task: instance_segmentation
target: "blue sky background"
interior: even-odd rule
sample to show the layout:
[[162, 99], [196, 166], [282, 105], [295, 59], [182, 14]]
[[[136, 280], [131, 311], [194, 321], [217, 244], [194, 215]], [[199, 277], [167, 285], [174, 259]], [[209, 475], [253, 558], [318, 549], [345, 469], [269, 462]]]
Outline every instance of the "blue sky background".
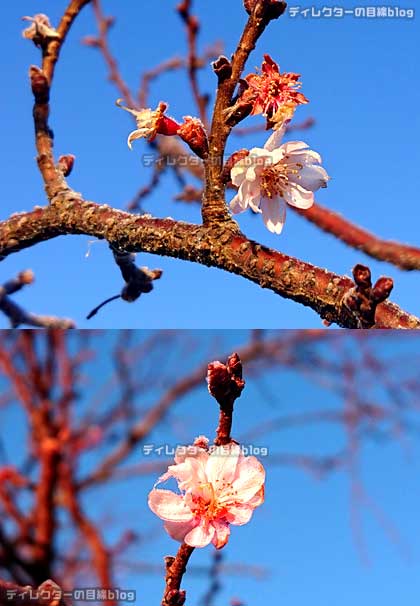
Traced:
[[[313, 129], [292, 136], [303, 139], [323, 156], [324, 164], [332, 178], [329, 188], [316, 194], [319, 202], [383, 237], [418, 244], [419, 87], [417, 73], [419, 19], [308, 19], [283, 17], [270, 26], [247, 65], [251, 73], [267, 52], [278, 61], [282, 70], [301, 72], [304, 91], [311, 103], [296, 110], [297, 123], [311, 115], [318, 121]], [[88, 311], [103, 299], [120, 291], [123, 283], [104, 242], [94, 244], [87, 259], [89, 237], [70, 236], [45, 243], [10, 257], [2, 265], [2, 281], [29, 267], [35, 271], [37, 282], [16, 297], [29, 311], [51, 313], [74, 318], [79, 327], [176, 327], [318, 327], [322, 324], [315, 313], [225, 272], [171, 259], [140, 255], [138, 264], [163, 268], [164, 274], [152, 294], [131, 305], [116, 301], [88, 323], [84, 319]], [[126, 138], [133, 126], [129, 116], [114, 106], [118, 93], [106, 79], [104, 63], [99, 53], [80, 44], [82, 38], [97, 31], [90, 6], [78, 17], [62, 53], [53, 87], [51, 116], [56, 154], [73, 153], [77, 158], [70, 185], [89, 199], [124, 209], [139, 187], [149, 181], [150, 169], [143, 168], [139, 156], [147, 150], [145, 142], [136, 142], [134, 153], [126, 147]], [[4, 90], [0, 117], [3, 141], [1, 217], [45, 203], [41, 179], [36, 166], [31, 112], [32, 100], [27, 77], [29, 64], [39, 64], [39, 50], [21, 36], [23, 15], [45, 12], [56, 25], [66, 3], [60, 0], [17, 0], [2, 7], [3, 33], [0, 41]], [[185, 53], [186, 45], [183, 27], [171, 1], [117, 2], [103, 1], [105, 12], [118, 18], [109, 38], [125, 79], [136, 91], [141, 73], [168, 58]], [[349, 274], [355, 262], [369, 263], [375, 277], [383, 273], [395, 278], [394, 300], [411, 312], [416, 312], [419, 292], [417, 276], [371, 260], [321, 232], [291, 211], [281, 237], [268, 233], [259, 217], [240, 215], [239, 224], [250, 237], [340, 274]], [[203, 28], [199, 41], [200, 50], [217, 39], [224, 42], [227, 55], [234, 49], [246, 17], [241, 0], [195, 2]], [[150, 104], [166, 100], [175, 119], [194, 112], [185, 73], [166, 75], [151, 87]], [[169, 216], [194, 222], [199, 221], [199, 208], [172, 201], [178, 190], [172, 175], [167, 175], [154, 196], [146, 200], [145, 208], [157, 216]], [[263, 144], [265, 133], [230, 140], [229, 150]], [[215, 80], [210, 68], [200, 74], [201, 89], [214, 94]], [[308, 6], [365, 6], [361, 3], [315, 3]], [[367, 6], [384, 6], [382, 2], [372, 0]], [[258, 124], [258, 117], [242, 125]]]
[[[371, 565], [362, 561], [350, 523], [350, 483], [346, 472], [333, 473], [319, 480], [296, 468], [273, 465], [272, 456], [283, 453], [322, 455], [332, 454], [343, 447], [345, 436], [340, 428], [325, 423], [271, 432], [255, 440], [253, 445], [268, 447], [270, 456], [263, 461], [267, 469], [266, 503], [256, 511], [251, 522], [245, 526], [233, 528], [230, 542], [223, 551], [224, 563], [260, 566], [266, 571], [266, 578], [257, 581], [249, 572], [241, 576], [222, 575], [222, 588], [214, 606], [228, 606], [232, 597], [242, 598], [247, 606], [264, 606], [271, 603], [299, 606], [353, 605], [419, 606], [420, 524], [419, 447], [418, 430], [406, 434], [405, 449], [396, 441], [366, 440], [360, 452], [361, 477], [368, 493], [394, 525], [401, 538], [401, 545], [393, 544], [370, 512], [362, 513], [363, 534]], [[304, 373], [282, 366], [265, 374], [263, 380], [255, 380], [251, 364], [244, 367], [246, 388], [236, 405], [233, 435], [239, 439], [264, 421], [280, 418], [288, 413], [342, 408], [341, 395], [323, 388], [323, 381], [335, 380], [316, 366]], [[125, 529], [132, 528], [145, 538], [128, 552], [124, 559], [132, 563], [141, 561], [159, 567], [164, 556], [175, 552], [177, 544], [164, 533], [160, 520], [147, 508], [146, 499], [158, 473], [119, 482], [86, 493], [85, 504], [92, 518], [105, 524], [108, 545], [115, 544]], [[135, 361], [139, 382], [152, 368], [152, 390], [140, 389], [134, 403], [139, 413], [173, 383], [173, 376], [184, 377], [203, 362], [219, 358], [248, 342], [249, 334], [245, 331], [196, 331], [179, 336], [167, 335], [168, 340], [158, 356], [152, 353]], [[199, 433], [213, 437], [217, 423], [217, 407], [208, 394], [204, 378], [201, 387], [184, 397], [173, 407], [165, 425], [160, 425], [147, 440], [146, 444], [187, 444]], [[362, 372], [360, 365], [362, 346], [350, 338], [337, 341], [332, 334], [319, 345], [305, 345], [307, 360], [316, 352], [327, 362], [338, 362], [343, 356], [361, 372], [357, 384], [368, 402], [386, 405], [395, 404], [375, 374]], [[370, 350], [381, 363], [389, 366], [388, 380], [402, 384], [407, 377], [416, 377], [420, 352], [418, 339], [406, 333], [395, 338], [388, 333], [379, 338], [368, 336]], [[91, 336], [90, 346], [96, 357], [84, 366], [82, 396], [78, 402], [79, 412], [90, 402], [112, 370], [111, 356], [117, 333], [108, 332]], [[118, 575], [118, 586], [138, 590], [138, 606], [160, 604], [163, 574], [122, 574]], [[11, 460], [18, 464], [23, 454], [21, 445], [24, 441], [25, 425], [15, 406], [2, 411], [2, 439]], [[200, 599], [208, 587], [207, 578], [186, 574], [183, 585], [189, 592], [188, 606], [200, 606]], [[191, 566], [207, 565], [211, 562], [212, 548], [194, 551]], [[158, 459], [143, 455], [140, 447], [126, 463], [133, 464]], [[97, 409], [99, 415], [114, 398], [115, 392], [109, 389]], [[80, 477], [97, 461], [89, 454], [80, 470]], [[406, 407], [418, 405], [418, 391], [404, 400]], [[146, 332], [132, 336], [132, 343], [139, 345], [150, 335]], [[69, 550], [69, 542], [63, 541], [62, 549]], [[157, 374], [155, 361], [160, 359], [161, 363]]]

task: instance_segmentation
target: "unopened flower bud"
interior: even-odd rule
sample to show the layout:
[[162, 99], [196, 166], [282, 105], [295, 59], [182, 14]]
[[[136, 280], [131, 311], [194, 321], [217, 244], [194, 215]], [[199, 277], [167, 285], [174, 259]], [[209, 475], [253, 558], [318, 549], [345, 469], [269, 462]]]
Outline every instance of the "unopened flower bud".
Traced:
[[208, 450], [209, 446], [209, 440], [206, 436], [202, 435], [201, 435], [194, 439], [194, 441], [193, 446], [197, 448], [201, 448], [205, 450]]
[[66, 154], [68, 155], [63, 155], [59, 157], [58, 162], [58, 168], [62, 173], [64, 177], [65, 177], [69, 176], [73, 168], [75, 159], [75, 156], [71, 154]]
[[216, 361], [208, 365], [207, 381], [209, 393], [221, 404], [231, 401], [239, 397], [244, 387], [245, 382], [242, 378], [242, 365], [238, 355], [234, 354], [228, 358], [227, 366], [220, 362]]
[[216, 60], [212, 64], [213, 69], [218, 78], [219, 83], [231, 77], [232, 71], [232, 65], [228, 58], [222, 55]]
[[29, 76], [30, 78], [32, 91], [36, 102], [41, 104], [48, 103], [49, 99], [49, 86], [47, 78], [44, 73], [39, 67], [32, 65], [29, 70]]
[[207, 156], [209, 151], [207, 135], [203, 123], [197, 118], [189, 116], [184, 117], [184, 123], [179, 128], [177, 133], [196, 155], [202, 159]]

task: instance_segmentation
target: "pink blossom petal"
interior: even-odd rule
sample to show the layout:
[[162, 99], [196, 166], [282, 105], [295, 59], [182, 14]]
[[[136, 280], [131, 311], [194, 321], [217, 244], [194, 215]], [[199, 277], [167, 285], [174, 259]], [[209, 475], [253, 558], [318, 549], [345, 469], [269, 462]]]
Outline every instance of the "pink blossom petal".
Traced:
[[230, 524], [237, 525], [242, 525], [247, 524], [250, 520], [253, 514], [254, 508], [247, 505], [233, 505], [229, 507], [227, 519]]
[[157, 516], [166, 521], [189, 521], [192, 519], [193, 515], [191, 511], [187, 506], [182, 496], [174, 493], [172, 491], [159, 489], [153, 489], [149, 494], [148, 503], [150, 508]]
[[184, 541], [192, 547], [204, 547], [208, 545], [212, 540], [215, 534], [215, 530], [214, 526], [210, 525], [206, 519], [202, 519], [199, 525], [194, 528], [185, 536]]
[[214, 520], [212, 523], [212, 525], [216, 531], [212, 540], [213, 545], [218, 549], [223, 548], [227, 543], [229, 539], [230, 533], [229, 523]]
[[207, 480], [205, 469], [209, 454], [204, 451], [198, 456], [188, 456], [183, 463], [169, 467], [168, 472], [177, 479], [180, 490], [187, 490], [200, 483], [208, 481]]
[[187, 457], [194, 457], [200, 460], [205, 460], [208, 456], [208, 452], [203, 448], [192, 445], [194, 446], [182, 447], [177, 447], [175, 455], [175, 463], [178, 464], [183, 463]]
[[264, 222], [268, 230], [273, 233], [280, 234], [284, 226], [286, 210], [284, 202], [278, 197], [270, 199], [262, 196], [260, 204]]
[[233, 482], [231, 487], [236, 491], [235, 498], [236, 504], [245, 504], [260, 491], [265, 479], [265, 471], [261, 463], [255, 457], [251, 456], [252, 457], [245, 457], [239, 466], [237, 476]]
[[240, 446], [236, 444], [232, 444], [225, 446], [219, 446], [213, 450], [209, 458], [206, 471], [209, 482], [213, 484], [217, 492], [224, 483], [230, 483], [234, 478], [240, 452]]
[[264, 484], [259, 491], [248, 501], [247, 500], [247, 505], [253, 508], [254, 509], [264, 503], [265, 497], [265, 489]]
[[184, 541], [186, 535], [193, 529], [195, 525], [195, 521], [183, 522], [172, 522], [166, 521], [164, 525], [165, 529], [172, 538], [177, 541], [182, 542]]
[[314, 197], [312, 192], [306, 190], [298, 185], [291, 183], [289, 188], [283, 191], [283, 196], [285, 200], [289, 205], [297, 207], [297, 208], [306, 209], [310, 208], [314, 202]]

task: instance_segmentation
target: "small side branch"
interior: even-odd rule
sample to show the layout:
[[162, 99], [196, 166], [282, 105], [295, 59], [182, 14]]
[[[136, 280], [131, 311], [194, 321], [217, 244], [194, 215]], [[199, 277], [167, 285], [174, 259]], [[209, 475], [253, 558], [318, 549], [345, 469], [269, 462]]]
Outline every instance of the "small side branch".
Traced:
[[27, 312], [20, 306], [13, 301], [10, 296], [33, 282], [34, 278], [33, 271], [27, 270], [19, 273], [17, 277], [7, 282], [0, 287], [0, 309], [8, 318], [13, 329], [23, 325], [41, 328], [58, 328], [65, 329], [74, 328], [75, 324], [72, 320], [50, 316], [37, 315], [32, 313]]
[[182, 543], [175, 557], [169, 556], [165, 557], [166, 571], [166, 577], [165, 581], [166, 585], [162, 602], [162, 606], [184, 606], [186, 599], [186, 592], [180, 589], [183, 576], [185, 573], [188, 562], [194, 550], [194, 548], [184, 543]]

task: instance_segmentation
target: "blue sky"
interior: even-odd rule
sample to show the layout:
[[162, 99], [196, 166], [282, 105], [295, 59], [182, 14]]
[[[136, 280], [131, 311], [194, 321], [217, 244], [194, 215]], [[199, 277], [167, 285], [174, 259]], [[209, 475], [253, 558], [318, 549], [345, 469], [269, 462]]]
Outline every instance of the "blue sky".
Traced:
[[[258, 565], [266, 571], [266, 578], [258, 580], [248, 573], [242, 576], [224, 575], [215, 606], [228, 606], [232, 597], [242, 598], [247, 606], [264, 606], [268, 603], [284, 603], [292, 606], [369, 605], [373, 603], [383, 606], [417, 606], [420, 598], [419, 566], [420, 562], [420, 505], [418, 432], [408, 437], [404, 448], [396, 441], [366, 440], [360, 454], [360, 475], [370, 496], [392, 522], [401, 537], [401, 546], [393, 544], [370, 512], [362, 512], [363, 535], [370, 561], [368, 566], [361, 558], [350, 523], [350, 483], [346, 472], [332, 473], [319, 480], [294, 467], [273, 465], [273, 457], [282, 453], [326, 455], [339, 451], [345, 442], [342, 430], [326, 423], [274, 431], [255, 439], [252, 445], [267, 447], [270, 455], [262, 461], [267, 470], [266, 501], [246, 526], [233, 528], [230, 542], [223, 552], [225, 564]], [[310, 369], [305, 373], [279, 366], [257, 381], [250, 365], [244, 367], [246, 387], [236, 406], [233, 436], [239, 439], [261, 423], [287, 414], [322, 409], [341, 409], [341, 396], [321, 386], [332, 377], [321, 370]], [[127, 553], [125, 560], [161, 566], [163, 556], [176, 552], [177, 544], [164, 533], [161, 523], [148, 509], [146, 499], [159, 474], [111, 483], [106, 487], [86, 493], [85, 505], [94, 521], [104, 520], [108, 544], [113, 545], [128, 526], [145, 538]], [[160, 352], [161, 366], [157, 374], [155, 353], [136, 361], [139, 382], [154, 365], [152, 391], [140, 390], [134, 402], [139, 412], [171, 384], [174, 376], [183, 377], [205, 360], [211, 360], [236, 349], [248, 341], [249, 335], [246, 331], [196, 331], [173, 337]], [[214, 437], [217, 420], [217, 406], [208, 394], [203, 376], [202, 386], [177, 402], [164, 425], [159, 426], [147, 440], [148, 445], [187, 444], [199, 433]], [[418, 340], [405, 333], [397, 338], [388, 333], [378, 338], [367, 335], [373, 355], [390, 367], [388, 378], [402, 383], [405, 377], [414, 377], [420, 353]], [[90, 336], [90, 347], [97, 357], [84, 365], [82, 398], [77, 403], [81, 412], [112, 371], [111, 352], [117, 336], [110, 332]], [[138, 605], [160, 603], [163, 578], [161, 574], [118, 574], [118, 586], [138, 591]], [[328, 362], [337, 362], [345, 352], [348, 362], [357, 365], [363, 349], [351, 337], [338, 341], [331, 335], [319, 345], [305, 347], [307, 359], [316, 351]], [[14, 407], [2, 412], [2, 427], [14, 427], [13, 435], [3, 430], [2, 437], [11, 459], [19, 463], [25, 426]], [[392, 404], [375, 375], [361, 373], [358, 384], [367, 401], [383, 405]], [[208, 585], [206, 578], [186, 574], [183, 585], [189, 592], [188, 606], [197, 606]], [[190, 562], [193, 566], [210, 564], [212, 552], [210, 548], [195, 551]], [[145, 455], [140, 447], [130, 458], [129, 465], [159, 459]], [[116, 393], [109, 390], [97, 410], [100, 415]], [[89, 455], [80, 469], [81, 477], [95, 461]], [[140, 344], [150, 333], [132, 335], [132, 344]], [[416, 404], [414, 399], [407, 399], [409, 405]]]
[[[300, 72], [309, 105], [297, 109], [296, 122], [312, 115], [318, 123], [311, 130], [296, 134], [319, 152], [332, 179], [328, 188], [316, 194], [320, 203], [339, 212], [380, 236], [413, 244], [418, 242], [418, 192], [417, 188], [420, 90], [415, 69], [418, 52], [419, 19], [410, 19], [308, 19], [287, 17], [280, 18], [268, 29], [248, 64], [249, 72], [261, 63], [263, 53], [270, 53], [283, 70]], [[89, 238], [72, 236], [47, 242], [8, 258], [2, 265], [2, 281], [29, 267], [35, 271], [36, 283], [15, 297], [30, 311], [73, 317], [79, 327], [177, 327], [318, 327], [322, 324], [315, 313], [225, 272], [171, 259], [140, 255], [138, 264], [161, 268], [165, 271], [154, 292], [131, 305], [119, 301], [110, 305], [88, 323], [84, 318], [93, 306], [121, 289], [121, 278], [104, 242], [93, 244], [88, 258]], [[76, 165], [68, 183], [88, 199], [123, 208], [141, 185], [148, 183], [150, 170], [143, 167], [139, 157], [147, 150], [145, 142], [136, 142], [133, 153], [126, 147], [126, 138], [133, 125], [128, 115], [114, 107], [118, 94], [106, 78], [103, 60], [97, 51], [80, 45], [82, 37], [96, 32], [91, 10], [88, 6], [78, 18], [62, 53], [52, 93], [51, 125], [55, 133], [56, 154], [75, 153]], [[46, 202], [36, 165], [31, 112], [32, 100], [27, 77], [29, 64], [39, 64], [39, 50], [21, 36], [23, 15], [44, 12], [55, 25], [66, 4], [60, 0], [16, 0], [3, 6], [2, 67], [6, 91], [0, 117], [4, 143], [2, 153], [2, 217]], [[185, 53], [185, 36], [172, 1], [119, 2], [103, 1], [105, 12], [118, 18], [109, 38], [125, 79], [136, 90], [141, 73], [168, 58]], [[396, 279], [393, 300], [414, 313], [419, 292], [417, 276], [372, 260], [321, 233], [303, 219], [289, 212], [283, 235], [275, 237], [265, 229], [259, 217], [240, 215], [240, 225], [251, 238], [347, 276], [356, 262], [369, 263], [375, 277], [383, 273]], [[233, 50], [246, 17], [239, 0], [196, 1], [195, 5], [203, 26], [199, 42], [200, 50], [217, 39], [224, 42], [226, 54]], [[194, 112], [185, 74], [169, 74], [152, 86], [150, 104], [166, 100], [175, 119]], [[169, 174], [144, 207], [157, 216], [167, 216], [198, 222], [200, 209], [172, 201], [179, 189]], [[229, 150], [263, 144], [265, 133], [230, 140]], [[209, 68], [200, 74], [201, 89], [214, 94], [215, 79]], [[348, 7], [367, 5], [361, 2], [336, 5]], [[382, 6], [383, 2], [371, 1], [368, 6]], [[332, 6], [317, 2], [311, 6]]]

